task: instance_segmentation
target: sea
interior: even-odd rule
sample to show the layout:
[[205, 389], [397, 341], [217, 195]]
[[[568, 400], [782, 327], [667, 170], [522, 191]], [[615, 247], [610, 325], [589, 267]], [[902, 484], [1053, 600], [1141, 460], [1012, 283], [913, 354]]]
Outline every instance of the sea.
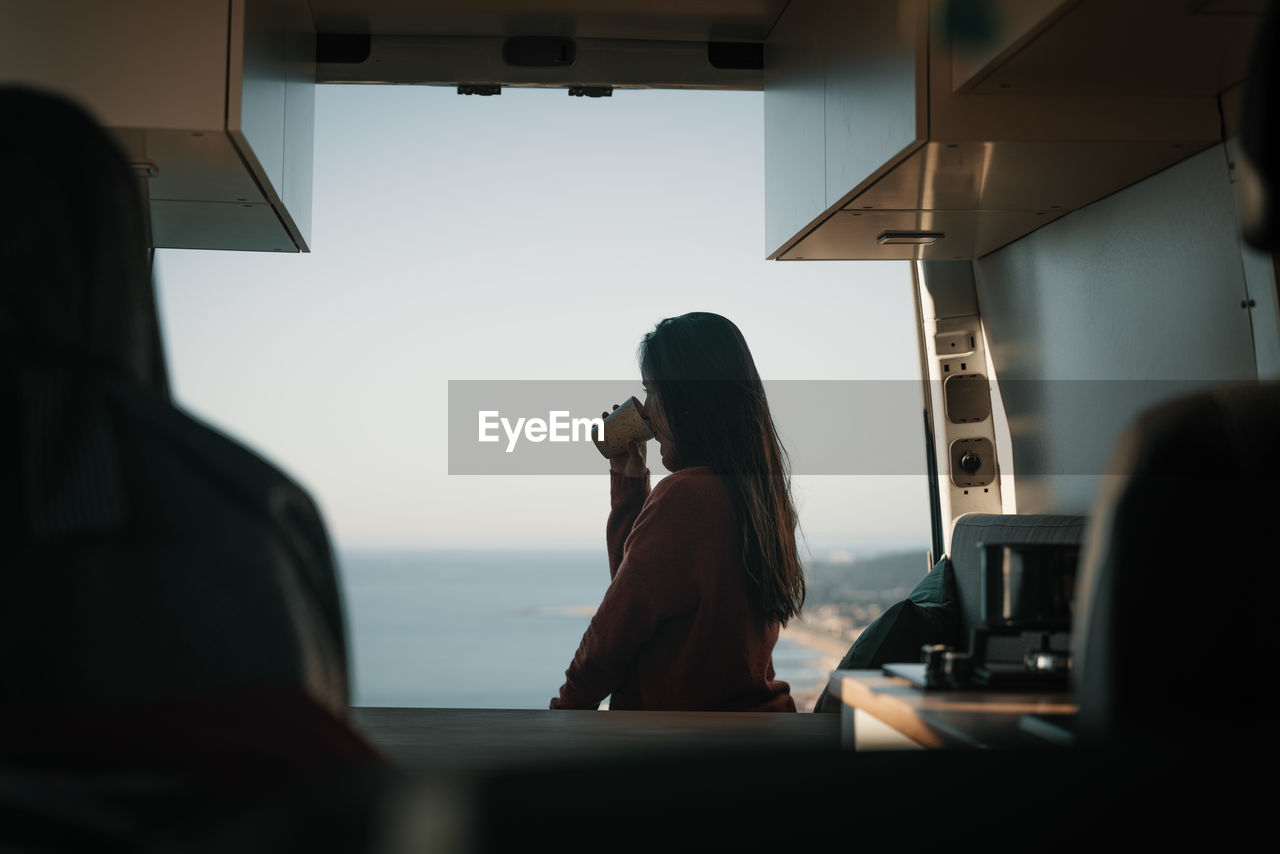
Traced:
[[[345, 598], [348, 644], [352, 654], [353, 705], [432, 708], [545, 709], [557, 693], [582, 636], [610, 581], [604, 548], [594, 551], [436, 550], [395, 551], [345, 550], [339, 554], [339, 571]], [[805, 695], [824, 683], [831, 663], [799, 643], [782, 636], [772, 656], [777, 676], [792, 685], [794, 695]]]

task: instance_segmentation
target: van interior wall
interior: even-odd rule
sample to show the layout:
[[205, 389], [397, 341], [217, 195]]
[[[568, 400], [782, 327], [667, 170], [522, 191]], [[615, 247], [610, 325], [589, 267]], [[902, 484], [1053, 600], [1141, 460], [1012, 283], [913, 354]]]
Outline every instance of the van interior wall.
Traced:
[[[1236, 209], [1224, 146], [1215, 146], [1128, 188], [1054, 222], [974, 262], [976, 288], [1010, 429], [1019, 513], [1089, 514], [1120, 432], [1141, 411], [1161, 401], [1221, 382], [1255, 380], [1258, 374], [1245, 278]], [[1269, 319], [1271, 336], [1276, 335], [1274, 319]], [[1274, 281], [1269, 305], [1274, 313]]]

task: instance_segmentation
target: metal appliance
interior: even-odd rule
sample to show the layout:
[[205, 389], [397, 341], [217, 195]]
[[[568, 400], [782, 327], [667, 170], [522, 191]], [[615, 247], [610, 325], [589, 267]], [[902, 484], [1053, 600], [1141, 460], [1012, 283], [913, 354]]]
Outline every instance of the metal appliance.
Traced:
[[982, 571], [981, 576], [982, 620], [971, 631], [969, 647], [970, 681], [981, 686], [1067, 687], [1071, 666], [1071, 627], [1074, 608], [1079, 549], [1078, 545], [1048, 544], [982, 544]]

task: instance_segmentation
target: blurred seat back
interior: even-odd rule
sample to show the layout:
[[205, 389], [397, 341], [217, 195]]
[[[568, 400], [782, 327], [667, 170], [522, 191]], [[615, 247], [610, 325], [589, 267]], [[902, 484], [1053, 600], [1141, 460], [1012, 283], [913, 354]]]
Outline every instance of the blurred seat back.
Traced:
[[1274, 641], [1274, 611], [1270, 589], [1276, 555], [1275, 530], [1280, 511], [1280, 385], [1271, 383], [1224, 388], [1186, 397], [1147, 412], [1126, 431], [1117, 446], [1108, 480], [1101, 494], [1083, 557], [1074, 632], [1075, 687], [1080, 707], [1080, 735], [1087, 741], [1114, 743], [1148, 739], [1173, 741], [1221, 735], [1258, 723], [1271, 682], [1265, 675]]
[[[322, 517], [305, 490], [264, 458], [176, 407], [170, 398], [147, 251], [143, 203], [125, 157], [111, 137], [80, 107], [58, 96], [16, 87], [0, 87], [0, 156], [7, 165], [0, 178], [6, 197], [25, 200], [0, 213], [0, 409], [6, 520], [0, 545], [0, 714], [23, 725], [0, 727], [0, 754], [38, 759], [58, 751], [85, 760], [94, 751], [131, 758], [124, 733], [105, 732], [76, 744], [90, 728], [74, 721], [117, 721], [141, 747], [148, 738], [205, 757], [211, 744], [240, 745], [246, 755], [270, 748], [252, 733], [292, 733], [299, 751], [360, 753], [359, 738], [326, 719], [345, 720], [349, 696], [344, 618], [333, 555]], [[309, 741], [306, 729], [312, 704], [318, 728]], [[209, 727], [221, 727], [223, 740], [209, 738]], [[166, 716], [165, 703], [188, 711]]]

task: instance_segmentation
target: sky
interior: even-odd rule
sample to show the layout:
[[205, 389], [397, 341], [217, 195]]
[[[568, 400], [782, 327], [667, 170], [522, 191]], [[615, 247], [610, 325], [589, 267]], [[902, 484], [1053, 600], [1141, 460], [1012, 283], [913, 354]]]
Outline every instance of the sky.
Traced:
[[[446, 87], [325, 85], [317, 87], [311, 252], [288, 254], [164, 249], [156, 252], [157, 289], [171, 379], [178, 404], [268, 457], [312, 492], [339, 548], [601, 548], [608, 509], [607, 462], [597, 475], [451, 475], [448, 471], [448, 383], [452, 380], [617, 380], [620, 397], [639, 392], [636, 345], [658, 320], [690, 311], [717, 311], [740, 326], [764, 380], [919, 379], [909, 262], [771, 262], [765, 249], [762, 93], [620, 89], [610, 98], [573, 98], [560, 89], [508, 89], [494, 97], [462, 96]], [[927, 546], [929, 515], [924, 476], [800, 475], [792, 482], [805, 540], [813, 551]], [[873, 415], [921, 435], [919, 409]], [[654, 447], [649, 455], [655, 478], [663, 473]]]

